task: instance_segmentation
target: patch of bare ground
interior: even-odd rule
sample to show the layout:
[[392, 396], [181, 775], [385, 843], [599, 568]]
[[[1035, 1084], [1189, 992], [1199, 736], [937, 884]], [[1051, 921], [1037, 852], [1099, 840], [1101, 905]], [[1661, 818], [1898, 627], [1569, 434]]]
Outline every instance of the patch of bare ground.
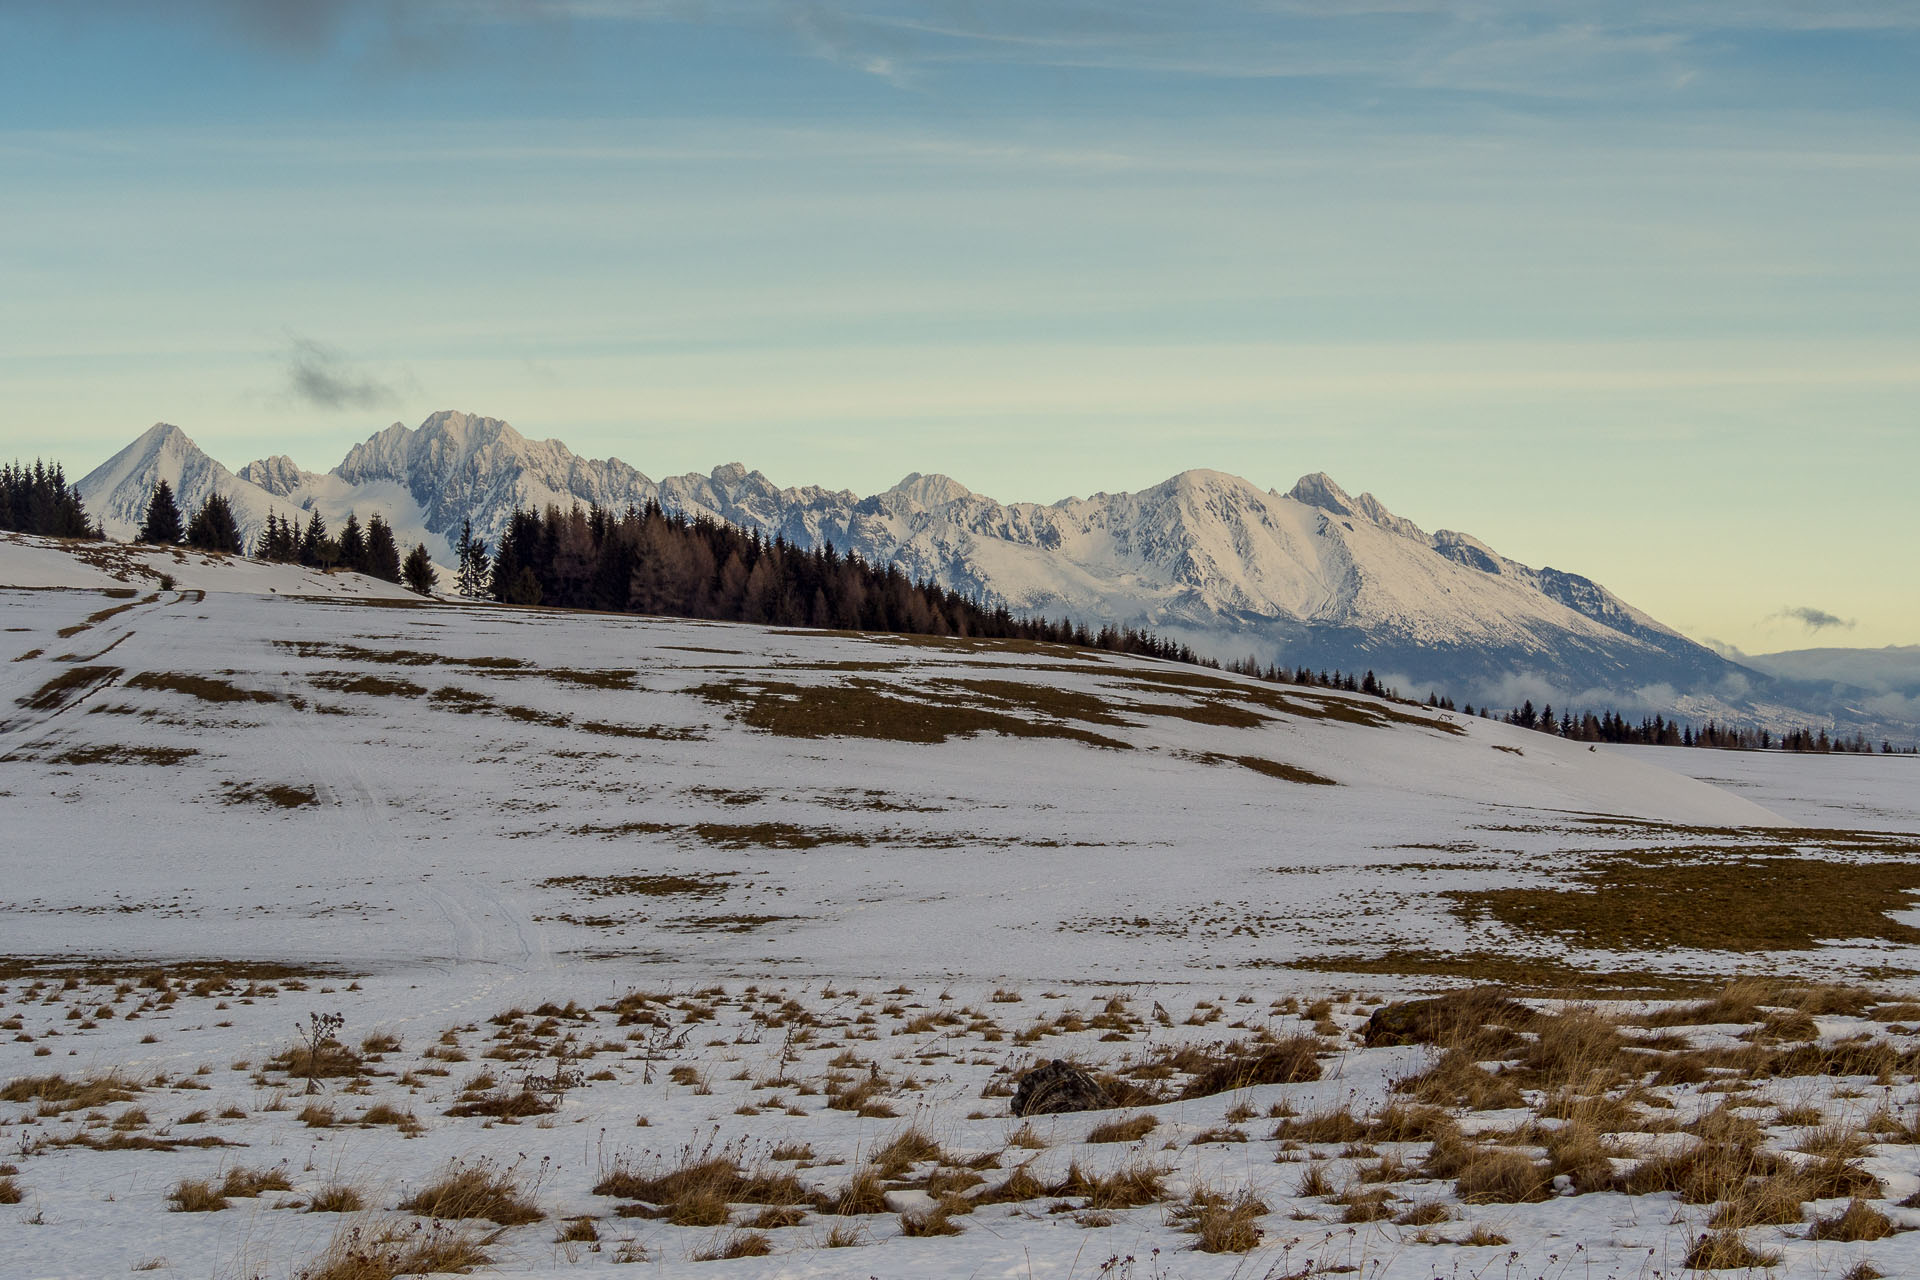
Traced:
[[[497, 657], [462, 658], [413, 650], [376, 650], [346, 643], [276, 640], [275, 646], [288, 649], [303, 657], [332, 659], [390, 666], [451, 666], [487, 671], [513, 671], [530, 665], [518, 659]], [[356, 601], [352, 603], [374, 603], [370, 601]]]
[[122, 668], [107, 666], [80, 666], [70, 668], [52, 677], [32, 693], [17, 699], [17, 705], [31, 711], [52, 712], [61, 710], [93, 691], [110, 683], [124, 673]]
[[1336, 974], [1455, 978], [1495, 984], [1508, 991], [1547, 995], [1589, 995], [1597, 998], [1658, 997], [1667, 998], [1712, 990], [1718, 979], [1682, 973], [1640, 969], [1612, 971], [1588, 969], [1558, 960], [1489, 952], [1435, 952], [1395, 949], [1367, 956], [1320, 956], [1291, 961], [1289, 967]]
[[1708, 861], [1657, 860], [1621, 856], [1571, 873], [1576, 887], [1449, 891], [1458, 912], [1470, 920], [1488, 916], [1523, 934], [1552, 936], [1604, 951], [1648, 951], [1678, 948], [1743, 952], [1807, 950], [1824, 940], [1870, 938], [1903, 943], [1920, 942], [1920, 928], [1894, 920], [1891, 913], [1912, 909], [1920, 884], [1920, 864], [1908, 862], [1844, 862], [1792, 856], [1756, 857]]
[[47, 758], [47, 763], [66, 766], [123, 765], [173, 766], [199, 754], [194, 748], [92, 744], [73, 747]]
[[[954, 737], [993, 732], [1012, 737], [1065, 739], [1108, 749], [1131, 749], [1128, 743], [1072, 724], [980, 706], [960, 697], [938, 697], [930, 693], [909, 699], [883, 683], [856, 678], [842, 683], [816, 686], [761, 680], [734, 680], [699, 686], [690, 691], [708, 702], [728, 708], [733, 717], [750, 728], [779, 736], [801, 738], [852, 737], [916, 743], [939, 743]], [[1112, 723], [1102, 707], [1100, 723]]]
[[797, 916], [741, 913], [727, 913], [695, 917], [685, 917], [666, 922], [663, 927], [679, 932], [694, 933], [747, 933], [771, 924], [801, 919]]
[[408, 680], [370, 674], [325, 673], [311, 677], [311, 682], [317, 687], [337, 692], [373, 697], [424, 697], [429, 691], [423, 686]]
[[652, 897], [678, 896], [705, 897], [723, 896], [736, 872], [683, 874], [671, 873], [594, 876], [576, 875], [552, 877], [540, 882], [542, 887], [569, 889], [593, 896], [621, 896], [632, 895]]
[[281, 700], [277, 694], [263, 690], [247, 689], [215, 676], [193, 673], [169, 672], [142, 672], [130, 678], [125, 687], [132, 689], [177, 693], [215, 704], [252, 703], [274, 703]]
[[1230, 755], [1213, 752], [1179, 752], [1181, 756], [1208, 765], [1231, 763], [1268, 777], [1296, 784], [1334, 786], [1340, 785], [1336, 780], [1300, 767], [1262, 757], [1246, 755]]
[[255, 804], [271, 808], [290, 809], [316, 806], [320, 801], [315, 787], [291, 784], [229, 783], [223, 787], [221, 802], [227, 805]]

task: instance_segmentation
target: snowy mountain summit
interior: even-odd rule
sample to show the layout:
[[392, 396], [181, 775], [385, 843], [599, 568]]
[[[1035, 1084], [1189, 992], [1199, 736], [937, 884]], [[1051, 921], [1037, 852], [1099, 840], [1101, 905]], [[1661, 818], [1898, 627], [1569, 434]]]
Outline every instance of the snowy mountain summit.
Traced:
[[228, 495], [247, 536], [254, 536], [270, 512], [319, 511], [334, 526], [351, 510], [383, 512], [404, 541], [424, 540], [443, 564], [464, 520], [495, 541], [515, 507], [588, 504], [617, 509], [654, 500], [670, 511], [716, 518], [809, 548], [828, 543], [1020, 612], [1138, 626], [1181, 638], [1203, 653], [1318, 668], [1373, 669], [1406, 692], [1438, 691], [1500, 708], [1521, 701], [1799, 723], [1791, 691], [1696, 644], [1579, 574], [1523, 565], [1460, 531], [1427, 532], [1365, 493], [1354, 497], [1323, 472], [1305, 475], [1284, 494], [1219, 471], [1189, 470], [1147, 490], [1042, 503], [999, 503], [943, 475], [912, 474], [881, 494], [781, 486], [737, 463], [655, 481], [621, 460], [581, 458], [557, 440], [529, 440], [504, 421], [443, 410], [413, 429], [397, 422], [357, 445], [327, 474], [308, 473], [284, 455], [251, 462], [236, 475], [205, 455], [176, 427], [158, 424], [80, 482], [82, 497], [112, 535], [130, 537], [156, 479], [169, 479], [188, 508], [216, 489]]

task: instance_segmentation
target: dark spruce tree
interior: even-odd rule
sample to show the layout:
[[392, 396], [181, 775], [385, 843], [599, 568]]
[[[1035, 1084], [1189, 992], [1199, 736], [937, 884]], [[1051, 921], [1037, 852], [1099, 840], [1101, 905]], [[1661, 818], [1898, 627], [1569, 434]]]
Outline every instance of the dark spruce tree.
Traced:
[[339, 561], [339, 546], [328, 534], [324, 519], [318, 510], [313, 510], [307, 528], [299, 540], [298, 559], [303, 566], [325, 569], [333, 567]]
[[484, 598], [488, 593], [490, 577], [490, 565], [486, 540], [474, 537], [471, 519], [463, 520], [463, 529], [456, 547], [457, 571], [456, 589], [462, 596], [472, 599]]
[[187, 544], [201, 550], [239, 555], [243, 550], [243, 540], [230, 504], [225, 497], [217, 493], [210, 493], [187, 526], [185, 538]]
[[182, 518], [171, 485], [163, 478], [155, 486], [144, 521], [137, 534], [137, 541], [149, 544], [179, 544], [183, 537]]
[[292, 562], [299, 557], [300, 540], [291, 521], [275, 512], [271, 512], [257, 542], [254, 553], [257, 558], [277, 562]]
[[370, 517], [367, 528], [367, 574], [396, 584], [401, 581], [401, 559], [392, 529], [380, 514], [376, 513]]
[[407, 588], [422, 596], [430, 596], [438, 584], [437, 572], [423, 543], [417, 544], [408, 554], [402, 566], [402, 579]]
[[338, 539], [339, 553], [339, 566], [351, 572], [363, 573], [367, 572], [369, 561], [366, 535], [354, 512], [350, 511]]

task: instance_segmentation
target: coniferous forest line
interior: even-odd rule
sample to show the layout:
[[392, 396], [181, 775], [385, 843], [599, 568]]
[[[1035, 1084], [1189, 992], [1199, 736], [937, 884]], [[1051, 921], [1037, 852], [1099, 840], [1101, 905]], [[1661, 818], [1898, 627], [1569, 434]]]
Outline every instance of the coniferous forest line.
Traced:
[[[516, 509], [493, 555], [467, 522], [455, 546], [457, 594], [504, 603], [812, 628], [1054, 643], [1173, 661], [1276, 683], [1332, 689], [1410, 701], [1367, 671], [1364, 675], [1260, 663], [1255, 657], [1222, 664], [1168, 638], [1130, 627], [1018, 616], [904, 572], [896, 565], [877, 567], [829, 545], [811, 550], [704, 517], [690, 518], [651, 504], [616, 514], [598, 507]], [[190, 520], [183, 517], [167, 482], [157, 483], [137, 540], [368, 574], [431, 596], [440, 582], [423, 543], [402, 556], [391, 526], [376, 512], [363, 526], [353, 512], [334, 535], [316, 510], [304, 524], [274, 513], [251, 548], [245, 547], [227, 500], [211, 494]], [[1656, 714], [1633, 722], [1614, 710], [1575, 713], [1526, 703], [1503, 713], [1429, 693], [1426, 704], [1576, 741], [1812, 753], [1872, 753], [1875, 746], [1864, 737], [1803, 728], [1784, 733], [1708, 722], [1704, 729]], [[0, 529], [57, 537], [103, 539], [58, 465], [0, 465]], [[1883, 738], [1881, 753], [1915, 753], [1920, 747], [1897, 748]]]

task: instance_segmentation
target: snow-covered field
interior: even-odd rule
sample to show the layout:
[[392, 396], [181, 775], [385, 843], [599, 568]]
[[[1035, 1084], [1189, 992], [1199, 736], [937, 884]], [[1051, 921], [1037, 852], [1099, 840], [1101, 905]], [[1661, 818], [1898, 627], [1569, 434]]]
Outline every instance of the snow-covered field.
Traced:
[[[435, 1234], [397, 1206], [460, 1160], [518, 1182], [543, 1218], [514, 1226], [447, 1226], [512, 1274], [571, 1275], [625, 1262], [704, 1275], [1261, 1276], [1640, 1275], [1673, 1272], [1716, 1210], [1658, 1191], [1591, 1190], [1590, 1170], [1534, 1202], [1465, 1204], [1436, 1126], [1285, 1129], [1338, 1106], [1373, 1117], [1436, 1049], [1360, 1043], [1366, 1012], [1415, 990], [1474, 978], [1590, 989], [1628, 1001], [1751, 972], [1876, 983], [1900, 996], [1920, 962], [1903, 873], [1915, 841], [1798, 828], [1916, 829], [1906, 772], [1850, 773], [1844, 823], [1817, 805], [1802, 759], [1604, 751], [1439, 712], [1086, 653], [355, 598], [367, 581], [203, 558], [104, 594], [57, 550], [0, 542], [0, 576], [1, 592], [0, 1030], [0, 1197], [15, 1188], [0, 1275], [297, 1276], [342, 1232]], [[1715, 1025], [1623, 1033], [1655, 1054], [1724, 1053], [1665, 1082], [1599, 1086], [1517, 1049], [1505, 1099], [1448, 1121], [1555, 1169], [1570, 1169], [1554, 1101], [1572, 1090], [1631, 1099], [1606, 1127], [1616, 1165], [1721, 1132], [1692, 1122], [1721, 1101], [1750, 1108], [1770, 1151], [1816, 1147], [1823, 1123], [1918, 1117], [1904, 1013], [1882, 1000], [1772, 992], [1770, 1031], [1738, 1041], [1752, 1008]], [[1020, 1070], [1060, 1056], [1153, 1090], [1125, 1110], [1013, 1120], [1005, 1093]], [[1851, 1244], [1773, 1223], [1746, 1232], [1794, 1275], [1900, 1274], [1904, 1237]], [[609, 1175], [658, 1173], [705, 1153], [794, 1180], [725, 1188], [720, 1211]], [[1206, 1090], [1203, 1067], [1307, 1034], [1317, 1079]], [[310, 1099], [287, 1061], [296, 1023], [334, 1011], [357, 1054]], [[1812, 1075], [1760, 1046], [1834, 1045], [1862, 1032], [1897, 1048], [1885, 1071]], [[1883, 1132], [1858, 1157], [1891, 1221], [1920, 1221], [1893, 1203], [1920, 1188], [1920, 1162]], [[173, 1212], [178, 1183], [240, 1170], [283, 1175], [217, 1212]], [[1253, 1252], [1197, 1253], [1180, 1207], [1261, 1230]], [[1115, 1115], [1156, 1121], [1127, 1142], [1084, 1142]], [[329, 1187], [351, 1187], [362, 1211], [306, 1212]], [[847, 1194], [877, 1160], [885, 1204]], [[1806, 890], [1756, 914], [1777, 874]], [[1521, 1037], [1541, 1046], [1580, 1022], [1569, 1014]], [[765, 1244], [766, 1256], [695, 1262], [696, 1255]], [[61, 1097], [114, 1072], [123, 1087]], [[1132, 1167], [1136, 1195], [1102, 1177]]]
[[1630, 746], [1615, 749], [1631, 757], [1665, 768], [1749, 799], [1782, 816], [1809, 827], [1908, 832], [1920, 831], [1920, 757], [1909, 755], [1836, 755], [1790, 757], [1780, 753], [1703, 751], [1684, 748]]

